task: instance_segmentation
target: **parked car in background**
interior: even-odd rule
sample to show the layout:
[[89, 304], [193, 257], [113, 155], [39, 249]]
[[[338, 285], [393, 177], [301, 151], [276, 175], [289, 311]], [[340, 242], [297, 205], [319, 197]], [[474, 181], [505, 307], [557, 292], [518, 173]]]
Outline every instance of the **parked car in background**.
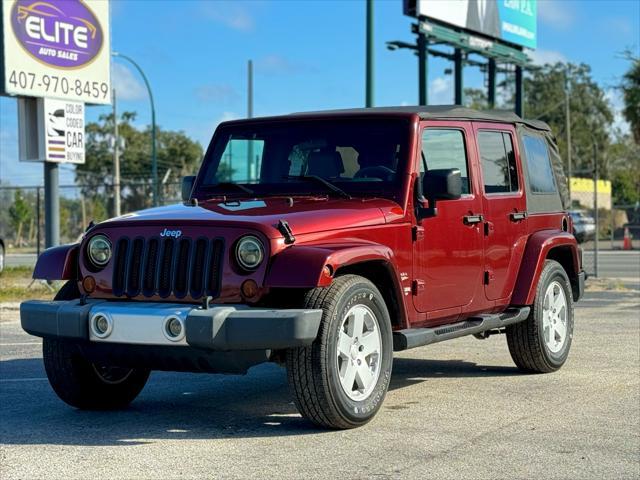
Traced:
[[573, 222], [573, 233], [578, 243], [583, 243], [594, 239], [596, 230], [595, 219], [583, 211], [579, 210], [571, 210], [569, 214]]

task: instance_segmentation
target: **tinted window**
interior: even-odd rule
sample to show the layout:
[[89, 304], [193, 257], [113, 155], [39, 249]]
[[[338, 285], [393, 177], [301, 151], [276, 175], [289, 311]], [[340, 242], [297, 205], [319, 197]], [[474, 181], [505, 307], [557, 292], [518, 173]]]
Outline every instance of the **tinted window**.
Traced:
[[430, 129], [424, 130], [422, 138], [422, 152], [423, 156], [421, 164], [421, 173], [429, 170], [440, 169], [460, 169], [462, 180], [462, 193], [466, 194], [470, 193], [466, 153], [463, 134], [461, 130], [445, 129]]
[[486, 193], [497, 193], [514, 192], [518, 190], [518, 185], [517, 170], [511, 135], [505, 132], [485, 131], [481, 131], [478, 135], [478, 142], [481, 159], [484, 181], [484, 188]]
[[546, 144], [544, 140], [538, 137], [524, 135], [523, 140], [528, 168], [529, 183], [532, 193], [551, 193], [556, 192], [555, 178], [554, 177]]
[[264, 147], [264, 141], [254, 139], [230, 138], [222, 155], [220, 163], [216, 172], [216, 182], [249, 182], [258, 178], [261, 169], [261, 165]]

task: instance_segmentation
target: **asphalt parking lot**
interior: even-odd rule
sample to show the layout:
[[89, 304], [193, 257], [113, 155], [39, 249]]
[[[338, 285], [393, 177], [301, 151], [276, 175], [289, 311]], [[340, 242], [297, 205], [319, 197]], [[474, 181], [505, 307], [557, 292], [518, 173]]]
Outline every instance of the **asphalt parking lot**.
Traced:
[[640, 476], [640, 294], [639, 290], [590, 292], [577, 308], [574, 342], [568, 363], [557, 373], [545, 375], [524, 375], [515, 370], [502, 335], [481, 341], [469, 337], [396, 355], [391, 389], [377, 418], [365, 427], [349, 431], [318, 431], [298, 416], [288, 394], [284, 370], [274, 365], [261, 365], [243, 377], [191, 374], [155, 373], [139, 398], [125, 411], [110, 413], [83, 412], [69, 408], [56, 398], [47, 383], [41, 361], [40, 341], [21, 332], [15, 304], [0, 312], [0, 477], [4, 480], [16, 478], [305, 478], [607, 478], [630, 479]]

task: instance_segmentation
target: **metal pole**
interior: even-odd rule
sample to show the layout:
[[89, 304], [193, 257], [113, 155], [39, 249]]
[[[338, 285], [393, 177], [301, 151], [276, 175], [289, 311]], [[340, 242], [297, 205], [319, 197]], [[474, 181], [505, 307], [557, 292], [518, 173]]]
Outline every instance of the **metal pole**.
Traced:
[[488, 101], [488, 105], [490, 109], [494, 109], [496, 102], [496, 62], [494, 58], [490, 58], [488, 62], [488, 96], [487, 94]]
[[523, 84], [523, 70], [520, 65], [516, 65], [515, 70], [515, 112], [518, 116], [523, 117], [524, 113], [523, 100], [524, 89]]
[[41, 219], [40, 210], [41, 206], [40, 205], [41, 201], [40, 192], [40, 187], [37, 187], [36, 205], [36, 209], [37, 237], [37, 258], [40, 254], [41, 242]]
[[121, 214], [121, 208], [120, 175], [119, 148], [118, 118], [117, 113], [116, 90], [113, 87], [112, 92], [113, 96], [112, 101], [113, 107], [114, 129], [114, 167], [113, 174], [114, 216], [118, 218]]
[[598, 202], [598, 180], [599, 174], [597, 158], [597, 145], [594, 141], [593, 148], [594, 174], [594, 195], [593, 199], [594, 207], [595, 232], [594, 243], [594, 276], [598, 278], [598, 261], [599, 239], [599, 225]]
[[572, 153], [571, 132], [570, 109], [570, 102], [569, 87], [568, 80], [566, 76], [566, 69], [565, 72], [565, 128], [566, 132], [567, 152], [567, 168], [568, 186], [570, 202], [571, 205], [571, 186], [572, 164]]
[[374, 0], [367, 0], [366, 3], [366, 108], [373, 107], [374, 103]]
[[[247, 117], [252, 119], [253, 115], [253, 67], [252, 60], [248, 60], [248, 76]], [[247, 181], [251, 180], [251, 172], [253, 160], [253, 144], [251, 140], [248, 141], [247, 156]]]
[[462, 105], [464, 100], [463, 95], [463, 68], [462, 49], [456, 48], [454, 52], [454, 80], [455, 84], [454, 93], [454, 103], [457, 105]]
[[417, 37], [418, 68], [419, 72], [419, 105], [428, 105], [428, 41], [425, 33], [420, 30], [419, 29]]
[[54, 162], [50, 162], [44, 161], [44, 182], [45, 226], [45, 247], [48, 248], [59, 245], [60, 241], [59, 228], [60, 215], [59, 204], [59, 173], [58, 164]]
[[153, 193], [153, 205], [158, 207], [158, 172], [157, 163], [156, 140], [156, 130], [155, 109], [152, 91], [148, 79], [139, 65], [131, 58], [118, 52], [112, 52], [112, 55], [123, 58], [130, 62], [139, 72], [143, 79], [148, 92], [151, 106], [152, 134], [152, 171]]

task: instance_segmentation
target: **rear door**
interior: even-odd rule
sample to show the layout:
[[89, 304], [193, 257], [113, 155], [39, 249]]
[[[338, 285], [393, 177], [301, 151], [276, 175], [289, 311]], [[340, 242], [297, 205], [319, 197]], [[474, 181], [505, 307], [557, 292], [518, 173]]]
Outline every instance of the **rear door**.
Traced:
[[490, 300], [504, 299], [511, 295], [526, 241], [527, 224], [526, 201], [515, 129], [509, 125], [484, 124], [479, 123], [474, 126], [482, 175], [482, 197], [484, 216], [484, 281], [486, 298]]

